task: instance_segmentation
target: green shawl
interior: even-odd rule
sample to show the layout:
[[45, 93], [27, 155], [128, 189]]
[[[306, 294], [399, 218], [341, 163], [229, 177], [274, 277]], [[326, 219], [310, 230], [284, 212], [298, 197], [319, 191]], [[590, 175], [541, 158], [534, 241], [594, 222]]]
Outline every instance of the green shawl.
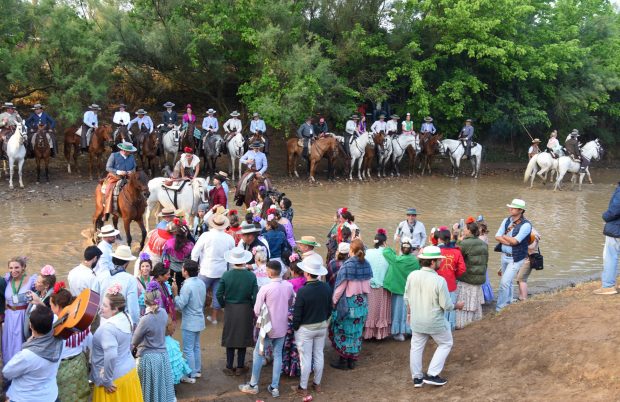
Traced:
[[408, 275], [412, 272], [420, 269], [419, 261], [416, 256], [412, 254], [408, 255], [397, 255], [395, 251], [390, 247], [386, 247], [383, 251], [383, 255], [389, 265], [387, 272], [384, 279], [383, 287], [387, 290], [394, 294], [403, 295], [406, 282]]

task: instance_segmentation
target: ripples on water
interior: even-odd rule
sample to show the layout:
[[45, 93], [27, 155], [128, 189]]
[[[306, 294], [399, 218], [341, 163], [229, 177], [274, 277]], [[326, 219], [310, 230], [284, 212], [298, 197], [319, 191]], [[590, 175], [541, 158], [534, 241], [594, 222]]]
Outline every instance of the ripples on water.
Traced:
[[[416, 207], [428, 233], [433, 226], [450, 225], [469, 215], [476, 216], [483, 214], [488, 223], [492, 239], [507, 211], [506, 204], [514, 198], [523, 198], [529, 206], [526, 215], [542, 235], [541, 250], [545, 258], [545, 270], [531, 274], [530, 284], [542, 284], [549, 279], [576, 277], [599, 272], [602, 265], [602, 247], [604, 242], [601, 214], [605, 209], [620, 175], [618, 170], [595, 170], [593, 175], [597, 185], [585, 185], [582, 192], [567, 190], [555, 193], [538, 185], [532, 191], [525, 187], [517, 174], [481, 178], [476, 180], [463, 177], [457, 180], [441, 177], [378, 181], [370, 183], [344, 183], [288, 188], [280, 188], [292, 199], [295, 212], [294, 224], [296, 236], [315, 235], [323, 244], [337, 208], [345, 206], [354, 214], [367, 245], [372, 246], [372, 239], [377, 228], [387, 228], [390, 243], [398, 222], [404, 219], [405, 210], [410, 207]], [[0, 260], [5, 261], [13, 255], [26, 255], [30, 257], [30, 273], [50, 262], [64, 277], [69, 270], [80, 262], [85, 242], [80, 231], [90, 227], [93, 204], [90, 198], [80, 202], [58, 202], [48, 205], [40, 202], [12, 203], [5, 205], [0, 213], [4, 227], [4, 237], [0, 251]], [[499, 254], [491, 251], [489, 268], [492, 280], [497, 283], [496, 271], [499, 264]], [[136, 224], [132, 229], [133, 239], [140, 239]], [[324, 255], [325, 246], [318, 250]]]

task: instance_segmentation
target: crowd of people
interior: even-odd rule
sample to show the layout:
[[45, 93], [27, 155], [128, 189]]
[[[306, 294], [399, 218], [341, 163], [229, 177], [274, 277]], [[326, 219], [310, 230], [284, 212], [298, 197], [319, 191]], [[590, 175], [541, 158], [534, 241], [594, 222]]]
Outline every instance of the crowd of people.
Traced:
[[[452, 332], [482, 318], [482, 306], [494, 299], [488, 276], [488, 228], [482, 217], [465, 219], [457, 224], [432, 228], [428, 234], [415, 208], [409, 208], [393, 234], [394, 247], [388, 245], [388, 230], [381, 228], [364, 242], [353, 213], [346, 208], [337, 209], [327, 240], [326, 260], [316, 250], [322, 246], [313, 235], [294, 236], [292, 201], [262, 192], [259, 202], [252, 203], [245, 215], [221, 205], [201, 205], [198, 219], [190, 226], [180, 211], [166, 210], [137, 258], [125, 244], [114, 247], [119, 233], [112, 225], [104, 226], [99, 233], [100, 244], [85, 248], [82, 262], [68, 273], [67, 282], [58, 281], [54, 267], [46, 265], [37, 273], [28, 273], [26, 257], [12, 258], [8, 264], [9, 272], [0, 282], [4, 318], [2, 345], [4, 384], [9, 400], [30, 401], [115, 401], [119, 400], [174, 401], [176, 383], [195, 384], [203, 375], [200, 337], [207, 325], [217, 325], [223, 319], [221, 342], [227, 360], [222, 370], [226, 376], [242, 376], [250, 372], [250, 380], [238, 386], [241, 393], [258, 394], [262, 367], [271, 361], [272, 378], [266, 389], [274, 398], [280, 395], [280, 375], [300, 377], [292, 392], [302, 396], [322, 390], [325, 344], [329, 341], [337, 358], [328, 364], [337, 370], [354, 370], [362, 355], [362, 346], [367, 339], [404, 341], [411, 338], [410, 367], [414, 386], [445, 384], [447, 380], [440, 375], [452, 345]], [[499, 225], [496, 250], [503, 253], [496, 310], [512, 303], [512, 280], [526, 281], [529, 270], [522, 271], [533, 243], [540, 239], [524, 215], [526, 204], [517, 198], [508, 205], [510, 215]], [[64, 339], [53, 336], [52, 324], [62, 310], [87, 289], [102, 295], [99, 314], [89, 328]], [[422, 353], [429, 336], [439, 345], [426, 372], [422, 367]], [[246, 364], [247, 348], [253, 348], [252, 364]], [[180, 343], [173, 337], [180, 324]]]

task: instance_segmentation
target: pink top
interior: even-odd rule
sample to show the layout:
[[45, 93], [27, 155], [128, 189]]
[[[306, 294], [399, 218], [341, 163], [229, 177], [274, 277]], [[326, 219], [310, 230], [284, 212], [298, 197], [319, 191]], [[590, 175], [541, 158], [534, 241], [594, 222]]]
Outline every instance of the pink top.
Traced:
[[297, 293], [299, 289], [305, 285], [306, 281], [305, 277], [301, 276], [302, 277], [297, 277], [289, 280], [289, 281], [293, 286], [295, 293]]
[[186, 113], [185, 115], [184, 113], [182, 120], [183, 122], [194, 123], [196, 122], [196, 115], [192, 114], [191, 117]]
[[257, 317], [259, 315], [263, 304], [266, 304], [271, 321], [272, 329], [268, 334], [271, 339], [283, 337], [286, 335], [288, 328], [288, 311], [293, 302], [294, 296], [293, 286], [287, 281], [277, 278], [264, 285], [259, 289], [254, 307], [254, 312]]
[[370, 280], [365, 280], [363, 281], [344, 281], [335, 289], [333, 294], [332, 301], [335, 305], [337, 303], [343, 293], [345, 294], [345, 297], [350, 297], [354, 295], [361, 294], [370, 294]]

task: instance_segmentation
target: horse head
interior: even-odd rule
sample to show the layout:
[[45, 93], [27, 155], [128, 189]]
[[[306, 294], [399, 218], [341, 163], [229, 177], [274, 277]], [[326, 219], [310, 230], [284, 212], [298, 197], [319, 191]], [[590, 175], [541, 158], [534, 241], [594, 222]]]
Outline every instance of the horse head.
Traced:
[[605, 151], [603, 147], [598, 138], [597, 138], [594, 140], [596, 152], [595, 160], [600, 160], [603, 158]]
[[103, 124], [97, 128], [93, 134], [93, 137], [99, 135], [102, 137], [104, 143], [106, 143], [110, 146], [114, 146], [114, 142], [112, 136], [112, 131], [113, 131], [111, 126], [107, 124]]
[[144, 195], [145, 198], [148, 198], [150, 194], [148, 186], [148, 182], [149, 180], [147, 174], [143, 170], [139, 170], [128, 175], [128, 185], [138, 193]]

